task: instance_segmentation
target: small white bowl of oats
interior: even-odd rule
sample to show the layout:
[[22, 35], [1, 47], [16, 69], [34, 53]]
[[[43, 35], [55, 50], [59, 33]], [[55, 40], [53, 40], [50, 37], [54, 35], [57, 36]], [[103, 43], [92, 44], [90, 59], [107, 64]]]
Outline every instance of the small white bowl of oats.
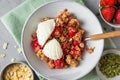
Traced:
[[30, 67], [25, 63], [23, 62], [13, 62], [15, 63], [11, 63], [5, 66], [2, 71], [1, 74], [0, 80], [34, 80], [34, 74]]

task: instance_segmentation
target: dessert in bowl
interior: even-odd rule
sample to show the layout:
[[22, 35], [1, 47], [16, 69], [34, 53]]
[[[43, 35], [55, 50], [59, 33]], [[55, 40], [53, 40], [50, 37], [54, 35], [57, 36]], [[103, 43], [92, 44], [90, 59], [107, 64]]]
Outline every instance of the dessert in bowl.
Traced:
[[33, 49], [38, 57], [42, 60], [46, 62], [48, 64], [49, 68], [54, 68], [61, 69], [66, 68], [70, 66], [76, 67], [82, 59], [83, 54], [85, 50], [86, 43], [85, 39], [86, 31], [83, 29], [82, 29], [81, 25], [75, 16], [72, 14], [66, 9], [64, 11], [60, 11], [57, 17], [51, 19], [47, 17], [46, 18], [42, 18], [40, 23], [38, 25], [36, 32], [35, 31], [32, 35], [33, 40], [32, 41], [32, 45]]
[[[101, 56], [103, 49], [104, 44], [104, 40], [88, 41], [87, 40], [87, 44], [89, 47], [91, 46], [96, 48], [92, 54], [88, 54], [84, 49], [86, 45], [84, 42], [84, 38], [89, 35], [94, 34], [102, 33], [101, 25], [93, 13], [88, 9], [84, 6], [76, 2], [72, 1], [54, 1], [46, 4], [45, 4], [34, 11], [27, 20], [24, 26], [24, 28], [22, 34], [22, 42], [21, 42], [24, 54], [24, 56], [29, 64], [32, 68], [32, 69], [38, 73], [42, 76], [48, 79], [55, 80], [65, 80], [63, 79], [70, 80], [74, 80], [82, 77], [89, 73], [95, 66], [99, 60]], [[66, 58], [63, 58], [64, 52], [58, 38], [61, 38], [61, 40], [67, 39], [67, 41], [69, 40], [69, 36], [75, 35], [77, 32], [75, 31], [76, 33], [75, 32], [74, 34], [74, 30], [69, 32], [71, 32], [68, 37], [68, 34], [67, 30], [73, 30], [68, 28], [72, 28], [69, 26], [65, 31], [65, 27], [63, 30], [59, 30], [62, 32], [64, 31], [66, 35], [66, 31], [67, 32], [67, 37], [62, 37], [63, 33], [61, 36], [57, 37], [53, 37], [53, 35], [54, 31], [56, 35], [56, 33], [55, 28], [56, 30], [57, 26], [52, 26], [55, 25], [57, 20], [54, 18], [56, 18], [59, 12], [59, 11], [63, 11], [64, 9], [68, 9], [69, 12], [75, 16], [75, 18], [80, 25], [78, 29], [77, 30], [83, 30], [83, 35], [82, 34], [83, 40], [79, 40], [84, 43], [84, 47], [83, 50], [80, 46], [80, 43], [78, 49], [82, 49], [83, 52], [78, 54], [82, 54], [82, 59], [80, 55], [78, 56], [81, 58], [76, 58], [77, 62], [77, 64], [73, 65], [78, 67], [69, 67], [72, 65], [67, 63], [67, 68], [66, 66], [62, 64], [60, 66], [54, 67], [50, 67], [50, 68], [46, 65], [50, 63], [48, 63], [46, 64], [42, 59], [41, 61], [41, 56], [36, 56], [37, 50], [36, 48], [34, 51], [34, 46], [31, 45], [31, 42], [34, 41], [32, 37], [30, 36], [35, 33], [34, 32], [38, 33], [35, 37], [42, 35], [43, 34], [39, 34], [39, 30], [40, 31], [40, 33], [42, 28], [38, 29], [38, 25], [40, 28], [42, 24], [43, 26], [43, 23], [47, 23], [51, 25], [50, 31], [48, 27], [46, 31], [46, 32], [50, 32], [46, 36], [48, 38], [47, 41], [44, 41], [44, 39], [41, 43], [41, 40], [42, 38], [47, 39], [43, 37], [40, 39], [38, 39], [37, 44], [42, 45], [37, 48], [40, 49], [37, 51], [40, 51], [41, 46], [43, 46], [42, 49], [43, 52], [44, 50], [44, 56], [53, 60], [54, 60], [61, 59], [59, 60], [55, 62], [58, 62], [54, 65], [60, 65], [57, 63], [62, 62], [64, 62], [66, 65], [66, 60], [64, 60]], [[52, 51], [51, 47], [59, 50], [58, 54], [57, 51]], [[71, 51], [72, 46], [65, 46], [67, 47], [71, 47], [69, 48]], [[66, 44], [68, 45], [71, 44], [67, 42]], [[60, 55], [55, 56], [55, 53]], [[51, 54], [49, 52], [56, 52]], [[40, 22], [40, 19], [42, 19], [42, 22]], [[80, 24], [81, 21], [84, 24]], [[53, 62], [55, 61], [51, 61], [50, 64]], [[59, 47], [54, 47], [57, 45]], [[49, 17], [50, 18], [45, 18], [45, 17]], [[43, 33], [44, 33], [43, 29], [42, 32]], [[52, 37], [50, 37], [51, 35], [52, 33]], [[84, 36], [84, 33], [85, 34], [87, 35]], [[46, 61], [48, 60], [50, 59], [46, 59]], [[63, 59], [63, 60], [61, 60], [62, 57]], [[75, 61], [73, 60], [72, 60], [73, 62]], [[74, 43], [77, 44], [79, 43]], [[50, 46], [51, 48], [48, 47]], [[49, 69], [52, 68], [54, 69]], [[54, 23], [55, 21], [55, 24]], [[74, 51], [74, 48], [73, 49]], [[70, 55], [71, 57], [71, 54]], [[80, 60], [81, 59], [83, 60]]]

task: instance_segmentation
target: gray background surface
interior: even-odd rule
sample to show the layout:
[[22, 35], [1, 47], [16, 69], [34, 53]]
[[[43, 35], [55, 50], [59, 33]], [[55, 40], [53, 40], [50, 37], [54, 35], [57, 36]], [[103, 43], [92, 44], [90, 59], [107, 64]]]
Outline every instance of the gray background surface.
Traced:
[[[24, 61], [24, 58], [22, 54], [18, 54], [17, 50], [18, 49], [13, 46], [17, 46], [17, 45], [12, 37], [5, 27], [1, 22], [0, 20], [0, 54], [5, 53], [6, 55], [6, 57], [4, 58], [0, 58], [0, 72], [2, 68], [7, 64], [11, 62], [11, 58], [15, 58], [17, 62], [18, 61], [22, 61], [20, 60]], [[24, 1], [25, 0], [0, 0], [0, 17], [2, 16], [11, 10], [16, 7]], [[96, 14], [98, 11], [99, 0], [84, 0], [87, 7], [89, 8]], [[119, 47], [120, 49], [120, 38], [114, 38], [113, 40], [115, 43], [118, 49]], [[7, 51], [6, 49], [5, 51], [2, 47], [2, 46], [4, 42], [8, 42], [9, 43]], [[100, 21], [103, 26], [109, 27], [109, 31], [110, 29], [110, 27], [101, 20], [101, 18], [99, 18]]]

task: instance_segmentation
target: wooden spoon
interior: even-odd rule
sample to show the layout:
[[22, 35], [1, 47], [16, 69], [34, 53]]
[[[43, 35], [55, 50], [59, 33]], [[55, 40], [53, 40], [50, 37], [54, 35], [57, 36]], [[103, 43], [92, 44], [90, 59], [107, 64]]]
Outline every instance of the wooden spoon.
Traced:
[[110, 32], [108, 32], [100, 34], [90, 35], [91, 36], [85, 39], [86, 40], [96, 40], [108, 38], [119, 37], [120, 35], [120, 30], [116, 31]]

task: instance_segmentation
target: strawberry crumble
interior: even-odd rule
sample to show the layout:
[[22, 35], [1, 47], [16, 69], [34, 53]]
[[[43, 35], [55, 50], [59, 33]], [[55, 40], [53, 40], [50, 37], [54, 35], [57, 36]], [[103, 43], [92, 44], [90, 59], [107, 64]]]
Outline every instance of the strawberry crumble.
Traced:
[[[42, 32], [39, 37], [39, 35], [38, 35], [40, 30], [32, 34], [32, 46], [36, 55], [42, 60], [47, 63], [48, 67], [52, 69], [60, 69], [67, 68], [71, 66], [72, 67], [77, 67], [79, 64], [81, 60], [84, 53], [85, 47], [86, 49], [86, 44], [85, 39], [84, 41], [86, 35], [86, 31], [82, 28], [77, 18], [71, 13], [66, 9], [63, 11], [59, 12], [58, 16], [54, 18], [48, 18], [50, 17], [42, 18], [40, 21], [40, 23], [38, 27], [39, 29], [41, 26], [43, 27], [45, 26], [47, 30], [47, 33]], [[43, 39], [44, 39], [43, 42], [38, 41], [40, 40], [40, 36], [44, 37]], [[48, 29], [48, 23], [50, 27]], [[42, 31], [45, 29], [42, 28], [40, 29], [43, 29]], [[42, 36], [44, 35], [43, 34], [46, 36]]]

